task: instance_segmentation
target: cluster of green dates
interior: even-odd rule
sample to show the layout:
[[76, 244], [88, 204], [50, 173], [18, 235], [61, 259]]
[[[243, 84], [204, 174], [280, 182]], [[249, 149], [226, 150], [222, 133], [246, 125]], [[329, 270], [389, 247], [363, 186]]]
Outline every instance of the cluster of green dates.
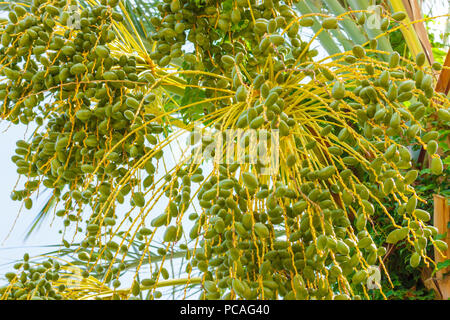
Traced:
[[65, 289], [65, 285], [62, 284], [55, 289], [54, 284], [60, 277], [61, 266], [58, 262], [52, 259], [49, 259], [37, 265], [31, 264], [29, 254], [25, 254], [23, 258], [23, 262], [16, 263], [14, 266], [15, 272], [8, 272], [5, 276], [11, 285], [0, 287], [0, 298], [8, 300], [62, 300], [63, 298], [62, 293]]
[[[345, 63], [363, 66], [364, 74], [350, 89], [330, 70], [312, 65], [302, 72], [332, 82], [330, 110], [355, 114], [355, 122], [363, 128], [361, 140], [349, 127], [331, 126], [325, 117], [319, 135], [335, 137], [336, 144], [325, 146], [312, 139], [305, 144], [293, 136], [298, 149], [319, 150], [343, 162], [313, 171], [307, 159], [299, 161], [293, 152], [286, 157], [286, 166], [296, 168], [304, 183], [296, 190], [279, 182], [271, 189], [251, 173], [240, 173], [244, 186], [234, 175], [240, 165], [220, 166], [220, 174], [203, 183], [197, 198], [204, 211], [200, 216], [194, 212], [188, 217], [196, 223], [189, 233], [191, 239], [203, 237], [187, 271], [194, 267], [205, 273], [205, 299], [230, 298], [230, 288], [241, 298], [275, 298], [278, 294], [286, 298], [344, 298], [349, 296], [333, 296], [333, 286], [341, 276], [347, 278], [355, 285], [363, 283], [369, 276], [367, 267], [376, 263], [385, 252], [384, 247], [377, 247], [366, 228], [370, 216], [376, 214], [372, 199], [383, 199], [397, 193], [404, 195], [409, 200], [399, 206], [399, 212], [413, 220], [409, 225], [393, 230], [388, 238], [388, 243], [396, 243], [410, 236], [416, 247], [410, 264], [416, 268], [424, 254], [427, 240], [436, 236], [436, 229], [423, 226], [430, 218], [426, 212], [416, 207], [417, 199], [411, 186], [419, 172], [411, 169], [411, 152], [405, 145], [417, 142], [422, 144], [432, 158], [430, 165], [432, 174], [441, 175], [444, 165], [437, 154], [438, 132], [423, 132], [420, 122], [436, 110], [431, 107], [434, 93], [432, 77], [425, 72], [423, 53], [416, 57], [416, 67], [402, 64], [397, 53], [390, 54], [387, 69], [366, 61], [367, 54], [362, 46], [355, 46], [350, 54], [345, 57]], [[316, 54], [298, 36], [299, 27], [312, 27], [313, 19], [305, 18], [293, 23], [284, 36], [280, 32], [291, 22], [294, 16], [287, 5], [274, 1], [264, 1], [260, 4], [238, 0], [231, 10], [221, 6], [220, 2], [199, 8], [191, 3], [174, 0], [158, 6], [163, 18], [151, 18], [156, 31], [151, 38], [159, 43], [152, 57], [163, 67], [183, 54], [179, 40], [187, 32], [187, 40], [196, 46], [195, 54], [186, 53], [183, 57], [187, 69], [202, 70], [230, 77], [232, 82], [216, 77], [202, 77], [202, 86], [235, 89], [235, 96], [231, 99], [221, 99], [209, 112], [222, 105], [239, 104], [245, 107], [235, 122], [235, 127], [245, 129], [274, 129], [279, 129], [281, 137], [289, 137], [296, 121], [283, 110], [294, 102], [290, 100], [294, 89], [284, 87], [292, 74], [286, 71], [296, 63], [305, 63]], [[152, 227], [159, 227], [170, 222], [170, 213], [166, 212], [153, 220]], [[325, 30], [339, 27], [336, 18], [326, 18], [321, 25]], [[353, 151], [360, 156], [369, 150], [379, 155], [364, 163]], [[369, 184], [359, 183], [355, 172], [369, 174]], [[286, 241], [275, 240], [277, 227], [290, 236]], [[441, 121], [449, 122], [449, 110], [439, 109], [438, 116]], [[256, 68], [265, 64], [269, 56], [273, 61], [273, 70]], [[250, 209], [249, 205], [260, 201], [267, 206], [261, 210]], [[221, 96], [220, 90], [206, 90], [213, 97]], [[434, 244], [442, 249], [446, 243], [434, 239]], [[371, 40], [369, 49], [377, 49], [377, 40]], [[398, 13], [393, 20], [401, 21], [406, 15]], [[395, 143], [390, 137], [406, 137]], [[353, 224], [357, 234], [347, 232]], [[195, 85], [199, 80], [192, 77], [189, 82]], [[239, 37], [249, 43], [247, 47], [240, 42]], [[434, 64], [433, 69], [440, 70], [440, 64]], [[331, 182], [337, 175], [341, 182]], [[229, 33], [236, 41], [229, 41]], [[344, 211], [338, 203], [346, 205]]]
[[[81, 261], [89, 261], [88, 248], [99, 247], [98, 234], [115, 227], [117, 216], [113, 208], [106, 210], [102, 207], [108, 200], [115, 185], [125, 177], [131, 168], [141, 161], [146, 177], [142, 183], [142, 187], [146, 188], [152, 185], [156, 168], [154, 162], [162, 157], [162, 151], [157, 152], [153, 157], [144, 157], [158, 142], [157, 136], [163, 131], [163, 127], [153, 120], [155, 116], [144, 111], [155, 101], [155, 94], [126, 93], [133, 89], [156, 82], [149, 71], [138, 76], [136, 57], [124, 55], [113, 57], [108, 46], [115, 38], [111, 23], [123, 21], [123, 17], [112, 9], [119, 1], [109, 1], [95, 7], [86, 8], [80, 12], [80, 29], [68, 25], [71, 18], [68, 14], [66, 1], [50, 4], [45, 1], [34, 1], [30, 14], [17, 4], [10, 9], [9, 22], [2, 31], [0, 55], [2, 62], [2, 74], [8, 79], [0, 84], [0, 95], [3, 102], [0, 108], [2, 117], [13, 123], [29, 124], [33, 122], [40, 127], [29, 141], [19, 140], [12, 160], [17, 166], [17, 172], [27, 178], [23, 190], [14, 190], [11, 196], [13, 200], [24, 201], [25, 208], [32, 209], [32, 194], [42, 187], [53, 189], [53, 195], [64, 202], [64, 207], [56, 211], [56, 216], [63, 218], [65, 227], [75, 224], [80, 232], [82, 217], [73, 210], [88, 204], [94, 211], [86, 220], [86, 239], [82, 242], [78, 256]], [[141, 182], [132, 178], [113, 199], [123, 204], [128, 194], [132, 193], [131, 205], [142, 206], [143, 194], [133, 189], [141, 187]], [[119, 264], [109, 274], [105, 282], [118, 282], [111, 277], [121, 272], [123, 265]], [[113, 259], [114, 244], [109, 244], [108, 249], [102, 256], [107, 262]], [[55, 21], [68, 27], [64, 33], [55, 32]], [[86, 269], [82, 276], [90, 276]], [[64, 246], [70, 247], [69, 243], [64, 240]], [[107, 161], [103, 166], [100, 161]]]
[[[375, 208], [369, 201], [369, 190], [363, 184], [355, 186], [363, 205], [356, 201], [356, 196], [346, 191], [344, 185], [334, 184], [329, 189], [316, 186], [313, 181], [324, 181], [336, 174], [334, 168], [324, 168], [313, 177], [309, 175], [310, 182], [301, 185], [299, 192], [278, 181], [271, 190], [266, 184], [261, 184], [254, 174], [244, 171], [241, 182], [233, 176], [239, 165], [222, 166], [220, 168], [221, 175], [212, 177], [202, 183], [198, 196], [200, 206], [206, 210], [200, 215], [193, 213], [188, 217], [195, 222], [188, 236], [193, 240], [201, 237], [200, 245], [191, 256], [186, 272], [196, 268], [204, 273], [206, 279], [204, 299], [228, 299], [233, 297], [232, 292], [238, 297], [249, 299], [275, 299], [279, 296], [289, 299], [341, 299], [349, 296], [335, 294], [335, 286], [339, 279], [349, 279], [352, 286], [364, 285], [370, 274], [367, 267], [375, 264], [386, 252], [385, 248], [377, 245], [367, 231], [368, 217], [375, 215]], [[396, 243], [410, 236], [414, 243], [415, 252], [411, 259], [411, 266], [417, 267], [426, 251], [427, 239], [437, 236], [437, 229], [419, 223], [428, 221], [430, 217], [426, 211], [416, 208], [416, 198], [411, 197], [407, 204], [400, 208], [400, 212], [406, 212], [418, 221], [391, 232], [386, 239], [388, 243]], [[352, 207], [357, 214], [352, 223], [344, 210], [338, 207], [333, 199], [337, 195], [341, 195], [347, 211]], [[151, 226], [159, 227], [169, 222], [167, 214], [155, 219], [162, 222]], [[441, 250], [446, 250], [446, 243], [440, 240], [434, 240], [434, 244]], [[350, 183], [351, 171], [340, 172], [346, 183]], [[257, 203], [266, 203], [262, 208], [249, 208]], [[353, 225], [356, 234], [349, 234], [347, 230]], [[280, 234], [287, 234], [287, 240], [279, 240]], [[179, 241], [173, 237], [165, 241]], [[414, 238], [410, 233], [410, 229], [414, 230]]]
[[[244, 101], [249, 80], [258, 78], [258, 66], [264, 66], [269, 56], [273, 59], [273, 73], [277, 75], [275, 81], [283, 83], [289, 73], [284, 70], [294, 66], [296, 62], [303, 62], [316, 55], [318, 51], [308, 48], [307, 42], [300, 40], [299, 29], [301, 25], [310, 26], [310, 18], [306, 18], [298, 22], [294, 20], [295, 16], [291, 7], [279, 1], [266, 0], [259, 4], [255, 1], [239, 0], [234, 3], [232, 8], [228, 8], [224, 1], [209, 1], [206, 6], [199, 6], [193, 2], [180, 0], [167, 0], [157, 6], [162, 17], [152, 17], [151, 21], [156, 30], [150, 37], [157, 42], [155, 51], [150, 54], [151, 58], [163, 67], [167, 66], [172, 62], [182, 61], [184, 69], [204, 71], [218, 76], [202, 75], [186, 75], [189, 84], [196, 85], [200, 84], [206, 88], [205, 93], [208, 98], [225, 97], [207, 105], [208, 113], [234, 102], [227, 98], [227, 89], [232, 89], [236, 91], [236, 96], [233, 100]], [[186, 52], [185, 47], [186, 42], [195, 46], [195, 53]], [[292, 23], [288, 31], [289, 43], [282, 34], [283, 29], [287, 27]], [[240, 67], [245, 68], [245, 73], [240, 71]], [[233, 79], [229, 82], [224, 76]]]
[[[107, 44], [116, 39], [112, 27], [113, 21], [121, 22], [123, 17], [111, 8], [117, 4], [115, 0], [92, 8], [86, 8], [80, 12], [80, 29], [69, 28], [62, 34], [55, 32], [55, 21], [63, 25], [68, 23], [66, 2], [62, 1], [53, 5], [43, 1], [34, 1], [30, 12], [25, 11], [22, 6], [15, 5], [10, 9], [9, 22], [2, 31], [2, 46], [0, 53], [3, 62], [1, 72], [8, 80], [1, 83], [1, 115], [13, 123], [36, 123], [40, 128], [30, 141], [19, 140], [12, 160], [16, 163], [18, 173], [28, 178], [24, 189], [14, 191], [12, 195], [13, 200], [25, 201], [26, 208], [30, 209], [32, 205], [31, 194], [37, 190], [41, 184], [47, 188], [54, 189], [54, 195], [67, 201], [66, 210], [59, 211], [57, 215], [66, 217], [65, 226], [76, 220], [76, 216], [67, 214], [74, 207], [73, 203], [89, 204], [94, 193], [96, 201], [105, 202], [110, 194], [115, 181], [120, 181], [132, 166], [144, 156], [157, 142], [157, 135], [163, 131], [162, 126], [152, 120], [155, 116], [145, 112], [145, 108], [154, 102], [155, 94], [125, 94], [128, 90], [155, 82], [153, 76], [149, 72], [137, 77], [136, 58], [123, 55], [113, 58]], [[150, 157], [144, 164], [148, 177], [144, 185], [152, 184], [155, 168]], [[128, 187], [122, 189], [118, 199], [122, 203], [124, 198], [136, 185], [136, 181], [131, 181]], [[101, 183], [86, 185], [85, 176], [95, 172]], [[160, 159], [163, 152], [158, 152], [154, 158]], [[106, 165], [100, 165], [102, 160], [107, 161]], [[44, 92], [51, 95], [48, 100]]]

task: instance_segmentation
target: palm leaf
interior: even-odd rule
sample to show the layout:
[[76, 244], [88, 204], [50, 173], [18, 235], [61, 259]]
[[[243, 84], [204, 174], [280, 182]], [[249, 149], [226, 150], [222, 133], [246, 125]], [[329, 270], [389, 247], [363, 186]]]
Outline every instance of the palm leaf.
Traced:
[[53, 195], [51, 195], [46, 202], [44, 206], [33, 220], [32, 224], [29, 227], [24, 239], [26, 241], [33, 233], [38, 231], [48, 216], [50, 212], [55, 206], [57, 203], [58, 199]]

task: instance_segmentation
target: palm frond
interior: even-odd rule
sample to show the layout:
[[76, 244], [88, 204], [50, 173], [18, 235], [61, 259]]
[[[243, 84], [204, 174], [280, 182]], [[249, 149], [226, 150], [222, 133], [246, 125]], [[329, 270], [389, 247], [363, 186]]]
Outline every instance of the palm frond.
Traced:
[[26, 234], [24, 240], [25, 241], [35, 232], [37, 232], [48, 217], [48, 216], [57, 203], [58, 199], [53, 195], [51, 195], [46, 202], [44, 206], [39, 212], [34, 219], [31, 225], [29, 226]]

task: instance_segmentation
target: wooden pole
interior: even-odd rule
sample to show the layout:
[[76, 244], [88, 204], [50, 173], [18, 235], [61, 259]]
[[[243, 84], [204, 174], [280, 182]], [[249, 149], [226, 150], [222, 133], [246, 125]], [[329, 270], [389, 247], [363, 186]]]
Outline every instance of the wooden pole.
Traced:
[[[446, 238], [441, 240], [448, 242], [446, 243], [450, 246], [450, 235], [448, 231], [448, 228], [450, 220], [450, 207], [446, 197], [438, 195], [434, 195], [434, 225], [438, 230], [439, 234], [446, 234]], [[450, 275], [444, 276], [444, 274], [450, 272], [450, 267], [441, 270], [436, 273], [436, 279], [439, 290], [443, 300], [448, 300], [450, 297]], [[450, 248], [445, 252], [442, 253], [447, 256], [442, 256], [435, 248], [435, 259], [436, 263], [445, 261], [446, 259], [450, 259]]]

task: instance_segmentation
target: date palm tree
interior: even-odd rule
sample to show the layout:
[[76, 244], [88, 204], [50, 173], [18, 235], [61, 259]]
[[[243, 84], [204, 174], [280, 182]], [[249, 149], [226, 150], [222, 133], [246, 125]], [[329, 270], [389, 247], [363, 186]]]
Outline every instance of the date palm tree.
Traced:
[[[431, 215], [423, 209], [414, 185], [418, 172], [412, 168], [411, 149], [421, 147], [429, 153], [431, 173], [441, 176], [445, 167], [437, 151], [438, 133], [427, 126], [438, 116], [440, 125], [449, 125], [449, 102], [447, 96], [434, 92], [432, 73], [443, 66], [427, 63], [423, 52], [404, 58], [393, 50], [388, 35], [397, 30], [413, 32], [404, 12], [385, 12], [379, 30], [363, 28], [371, 12], [363, 1], [355, 1], [351, 11], [337, 1], [323, 1], [328, 9], [322, 13], [311, 2], [247, 1], [166, 1], [157, 4], [138, 1], [79, 1], [75, 11], [69, 1], [34, 1], [28, 5], [17, 3], [8, 8], [8, 20], [2, 25], [0, 58], [2, 118], [10, 123], [38, 126], [28, 140], [19, 140], [14, 160], [25, 183], [13, 192], [13, 198], [32, 208], [32, 196], [44, 187], [53, 193], [43, 212], [64, 220], [64, 238], [62, 247], [44, 259], [32, 260], [26, 255], [6, 277], [10, 283], [0, 290], [4, 299], [158, 299], [162, 297], [216, 299], [351, 299], [370, 298], [368, 290], [377, 290], [382, 297], [386, 296], [377, 283], [367, 287], [368, 280], [376, 280], [374, 264], [389, 278], [383, 259], [387, 246], [403, 245], [412, 251], [410, 266], [435, 265], [425, 249], [428, 242], [444, 253], [447, 244], [437, 238], [437, 230], [428, 224]], [[278, 155], [273, 162], [255, 157], [263, 151]], [[312, 47], [317, 39], [327, 54], [324, 58]], [[237, 135], [220, 145], [230, 132]], [[188, 146], [178, 146], [188, 137]]]

